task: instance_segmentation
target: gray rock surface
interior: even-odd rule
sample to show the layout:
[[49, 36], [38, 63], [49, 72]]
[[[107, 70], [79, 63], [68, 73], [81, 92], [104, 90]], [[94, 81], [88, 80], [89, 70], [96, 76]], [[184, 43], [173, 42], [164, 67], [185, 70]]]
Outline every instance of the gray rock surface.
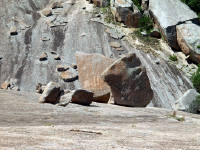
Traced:
[[176, 103], [176, 107], [175, 105], [176, 110], [187, 111], [191, 110], [190, 109], [190, 107], [192, 104], [196, 99], [196, 98], [199, 94], [196, 90], [192, 89], [188, 90]]
[[68, 150], [72, 149], [81, 150], [93, 150], [97, 149], [104, 150], [129, 150], [133, 149], [142, 150], [148, 149], [157, 150], [176, 150], [180, 149], [193, 150], [198, 150], [200, 146], [199, 140], [200, 136], [200, 116], [182, 112], [177, 112], [177, 116], [185, 116], [185, 121], [181, 122], [177, 121], [176, 118], [170, 117], [171, 112], [165, 109], [153, 108], [133, 108], [125, 107], [109, 104], [94, 103], [89, 107], [71, 103], [66, 107], [59, 107], [54, 105], [37, 103], [38, 96], [29, 93], [9, 91], [0, 90], [0, 138], [0, 149], [5, 150], [10, 150], [14, 149], [19, 150]]
[[[91, 4], [84, 0], [63, 0], [62, 3], [63, 8], [59, 8], [53, 9], [53, 15], [49, 17], [45, 17], [40, 15], [41, 10], [51, 5], [48, 0], [33, 0], [29, 1], [23, 0], [18, 1], [14, 0], [9, 0], [9, 2], [4, 0], [0, 2], [0, 48], [0, 57], [2, 58], [0, 61], [0, 82], [1, 84], [8, 79], [13, 78], [18, 79], [18, 85], [21, 91], [30, 91], [35, 92], [35, 88], [38, 83], [47, 84], [51, 81], [57, 82], [66, 89], [72, 89], [80, 88], [80, 84], [77, 80], [74, 82], [65, 82], [60, 78], [59, 74], [56, 70], [56, 65], [68, 65], [75, 64], [75, 52], [80, 51], [88, 53], [100, 53], [107, 57], [118, 57], [118, 55], [113, 52], [109, 44], [113, 40], [108, 33], [105, 32], [106, 27], [101, 23], [91, 21], [93, 9]], [[154, 92], [154, 106], [169, 108], [172, 108], [174, 102], [188, 90], [191, 86], [190, 81], [178, 70], [165, 61], [161, 60], [160, 65], [155, 64], [156, 57], [142, 52], [135, 49], [128, 43], [123, 41], [124, 52], [136, 52], [146, 69]], [[39, 58], [42, 52], [47, 52], [48, 56], [48, 61], [39, 62]], [[10, 28], [15, 25], [19, 35], [10, 36]], [[53, 59], [55, 55], [51, 52], [58, 54], [62, 59], [57, 61]], [[42, 41], [42, 37], [48, 37], [49, 41]], [[86, 10], [81, 9], [86, 6]], [[84, 33], [85, 36], [79, 36]], [[117, 41], [121, 43], [121, 40]]]

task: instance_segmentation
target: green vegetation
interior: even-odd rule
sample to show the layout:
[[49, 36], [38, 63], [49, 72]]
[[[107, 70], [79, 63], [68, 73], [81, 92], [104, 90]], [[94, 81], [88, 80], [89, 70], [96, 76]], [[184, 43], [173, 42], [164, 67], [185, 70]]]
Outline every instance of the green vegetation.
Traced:
[[151, 18], [145, 15], [143, 15], [139, 22], [140, 26], [140, 30], [143, 31], [147, 31], [145, 32], [150, 33], [152, 31], [153, 27], [153, 22]]
[[193, 101], [193, 102], [189, 107], [189, 108], [188, 112], [197, 114], [198, 112], [199, 114], [200, 106], [200, 95], [198, 96], [197, 96], [195, 101]]
[[197, 48], [200, 49], [200, 45], [198, 45]]
[[141, 6], [142, 0], [132, 0], [135, 6], [137, 6], [140, 11], [142, 10]]
[[183, 2], [188, 5], [191, 9], [195, 11], [198, 15], [200, 18], [200, 0], [180, 0]]
[[200, 66], [199, 64], [197, 71], [193, 74], [191, 78], [193, 85], [199, 93], [200, 91]]
[[174, 112], [170, 115], [168, 116], [171, 118], [173, 118], [180, 122], [181, 122], [185, 121], [185, 117], [181, 116], [177, 116], [177, 112], [176, 111], [172, 111]]
[[169, 58], [171, 61], [177, 61], [178, 60], [176, 55], [170, 55]]
[[104, 20], [105, 22], [119, 25], [120, 23], [116, 21], [110, 9], [110, 7], [101, 7], [100, 10], [100, 12], [104, 14], [105, 16]]

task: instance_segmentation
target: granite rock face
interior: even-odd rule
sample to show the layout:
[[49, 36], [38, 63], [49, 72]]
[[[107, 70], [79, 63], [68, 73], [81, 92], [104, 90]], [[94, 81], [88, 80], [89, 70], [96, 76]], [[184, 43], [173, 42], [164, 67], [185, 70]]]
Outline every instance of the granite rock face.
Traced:
[[106, 68], [114, 62], [114, 60], [106, 57], [100, 54], [92, 54], [77, 52], [76, 54], [76, 58], [79, 76], [79, 80], [81, 84], [82, 88], [93, 92], [94, 94], [93, 102], [94, 101], [107, 103], [110, 97], [110, 90], [109, 86], [105, 83], [101, 77], [101, 74], [105, 69]]
[[111, 89], [112, 95], [114, 99], [114, 103], [120, 105], [135, 107], [144, 107], [149, 104], [153, 97], [153, 91], [151, 88], [148, 76], [147, 77], [146, 69], [141, 65], [141, 61], [139, 59], [136, 55], [132, 53], [125, 56], [116, 61], [109, 67], [104, 71], [102, 75], [104, 79], [105, 82], [107, 82]]

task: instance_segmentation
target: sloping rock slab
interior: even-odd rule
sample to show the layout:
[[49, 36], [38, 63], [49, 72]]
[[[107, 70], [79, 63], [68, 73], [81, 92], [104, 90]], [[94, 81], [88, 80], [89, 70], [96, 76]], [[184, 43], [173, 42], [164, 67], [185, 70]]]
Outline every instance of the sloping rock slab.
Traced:
[[100, 54], [95, 53], [91, 54], [90, 54], [78, 52], [76, 54], [76, 58], [79, 76], [79, 80], [81, 84], [82, 88], [93, 92], [94, 93], [94, 97], [93, 101], [107, 103], [109, 99], [110, 95], [110, 90], [109, 86], [105, 83], [101, 77], [101, 74], [105, 69], [106, 68], [114, 62], [114, 60], [106, 57]]
[[192, 23], [193, 22], [189, 22], [184, 24], [179, 25], [176, 27], [177, 31], [177, 37], [178, 43], [182, 51], [186, 54], [190, 55], [191, 59], [197, 62], [198, 63], [200, 63], [200, 31], [200, 26]]
[[108, 83], [108, 84], [111, 88], [112, 95], [114, 99], [115, 104], [134, 107], [143, 107], [147, 105], [152, 100], [153, 96], [153, 91], [152, 91], [148, 77], [146, 73], [146, 69], [142, 66], [141, 67], [141, 62], [137, 56], [135, 55], [137, 54], [131, 53], [133, 54], [128, 54], [128, 55], [121, 58], [116, 61], [109, 67], [104, 71], [102, 75], [104, 79], [104, 81]]
[[149, 0], [149, 9], [151, 14], [154, 18], [154, 20], [161, 30], [163, 35], [168, 42], [170, 46], [176, 49], [179, 49], [179, 47], [177, 43], [176, 34], [176, 25], [184, 22], [189, 20], [196, 21], [198, 17], [196, 13], [194, 12], [186, 5], [179, 0]]

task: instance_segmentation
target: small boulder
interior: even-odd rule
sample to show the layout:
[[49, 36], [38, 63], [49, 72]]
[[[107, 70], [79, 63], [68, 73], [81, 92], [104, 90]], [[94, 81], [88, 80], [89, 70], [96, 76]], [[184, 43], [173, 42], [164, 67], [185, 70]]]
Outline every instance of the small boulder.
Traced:
[[18, 32], [16, 27], [14, 26], [13, 25], [10, 29], [10, 34], [11, 36], [18, 35]]
[[68, 105], [71, 101], [72, 100], [73, 92], [70, 92], [62, 96], [61, 97], [58, 104], [56, 105], [60, 106], [64, 106], [64, 107]]
[[7, 81], [5, 81], [5, 82], [1, 84], [1, 89], [4, 89], [5, 90], [9, 88], [10, 87], [10, 83]]
[[36, 86], [36, 93], [42, 94], [43, 93], [46, 86], [41, 84], [42, 83], [38, 83]]
[[175, 105], [175, 109], [178, 110], [182, 111], [186, 111], [190, 112], [192, 110], [191, 106], [192, 104], [196, 99], [196, 98], [199, 94], [195, 89], [191, 89], [187, 91], [186, 92], [182, 97], [180, 97], [178, 101], [176, 101]]
[[39, 59], [40, 61], [44, 61], [48, 59], [48, 56], [46, 52], [43, 52], [40, 57]]
[[73, 69], [77, 69], [77, 65], [75, 64], [71, 64], [71, 66]]
[[65, 70], [67, 71], [61, 72], [60, 77], [66, 82], [72, 82], [78, 79], [78, 74], [74, 72], [73, 72], [70, 70]]
[[61, 60], [60, 56], [59, 55], [55, 55], [57, 56], [54, 56], [54, 60]]
[[61, 2], [55, 2], [51, 4], [51, 7], [52, 9], [63, 8], [63, 6]]
[[144, 107], [148, 105], [152, 99], [153, 97], [153, 92], [150, 85], [149, 79], [147, 75], [146, 70], [141, 64], [140, 60], [139, 59], [136, 55], [132, 53], [125, 56], [121, 58], [116, 61], [103, 72], [102, 76], [105, 82], [110, 86], [113, 98], [114, 98], [114, 103], [119, 105], [135, 107]]
[[187, 22], [187, 23], [179, 25], [176, 26], [177, 32], [177, 40], [180, 47], [184, 54], [185, 53], [186, 55], [190, 55], [190, 58], [194, 61], [198, 63], [200, 63], [200, 26], [192, 23], [193, 22]]
[[63, 65], [57, 65], [57, 67], [56, 67], [58, 72], [63, 72], [69, 69], [69, 66]]
[[117, 42], [111, 42], [109, 43], [111, 47], [116, 48], [120, 48], [121, 46], [121, 44]]
[[40, 103], [50, 103], [55, 104], [59, 102], [60, 95], [61, 91], [61, 89], [60, 85], [54, 82], [49, 82], [45, 88], [44, 91], [40, 97], [39, 100]]
[[161, 34], [158, 29], [155, 29], [150, 32], [150, 36], [156, 38], [160, 39], [161, 38]]
[[77, 90], [72, 91], [73, 95], [72, 93], [72, 97], [71, 101], [74, 103], [80, 104], [83, 105], [90, 105], [92, 102], [93, 94], [95, 94], [91, 92], [86, 90], [79, 89]]
[[52, 15], [52, 10], [49, 8], [47, 8], [43, 10], [42, 13], [44, 16], [48, 17]]

